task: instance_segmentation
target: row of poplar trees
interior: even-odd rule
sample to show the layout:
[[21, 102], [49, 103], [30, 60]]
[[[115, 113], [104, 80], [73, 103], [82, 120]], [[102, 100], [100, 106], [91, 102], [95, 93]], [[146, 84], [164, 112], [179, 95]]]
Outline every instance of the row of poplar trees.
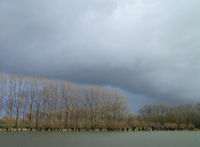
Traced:
[[4, 117], [7, 129], [14, 126], [17, 128], [22, 128], [28, 123], [29, 127], [38, 129], [41, 128], [77, 128], [75, 127], [84, 128], [95, 128], [100, 124], [106, 125], [110, 120], [119, 122], [124, 120], [126, 116], [130, 110], [129, 105], [125, 96], [121, 93], [104, 87], [92, 86], [84, 85], [84, 86], [72, 83], [65, 80], [62, 81], [44, 78], [38, 78], [37, 76], [31, 77], [19, 75], [7, 75], [3, 73], [0, 73], [0, 107], [1, 117]]

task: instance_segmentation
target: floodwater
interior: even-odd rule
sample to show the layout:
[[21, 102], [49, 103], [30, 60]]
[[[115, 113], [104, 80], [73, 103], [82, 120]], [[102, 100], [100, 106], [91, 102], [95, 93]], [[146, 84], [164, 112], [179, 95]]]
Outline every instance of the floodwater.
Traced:
[[25, 131], [21, 132], [13, 131], [12, 132], [0, 131], [0, 147], [105, 147], [145, 147], [200, 147], [200, 131], [169, 131], [141, 132], [137, 131], [133, 132], [129, 131], [130, 132], [30, 132]]

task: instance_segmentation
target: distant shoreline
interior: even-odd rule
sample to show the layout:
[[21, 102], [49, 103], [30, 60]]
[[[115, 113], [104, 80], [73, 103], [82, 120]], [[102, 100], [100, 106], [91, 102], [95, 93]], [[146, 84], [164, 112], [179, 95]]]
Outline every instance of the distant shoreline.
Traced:
[[152, 131], [152, 130], [147, 131], [131, 130], [122, 130], [124, 131], [120, 130], [109, 131], [106, 129], [104, 129], [100, 131], [100, 129], [88, 130], [88, 131], [84, 129], [79, 130], [81, 131], [76, 130], [74, 131], [70, 129], [63, 129], [62, 131], [60, 130], [50, 131], [52, 130], [45, 131], [47, 130], [41, 130], [41, 131], [34, 129], [32, 129], [32, 131], [29, 130], [31, 129], [26, 130], [28, 129], [22, 129], [22, 130], [20, 129], [17, 131], [17, 129], [12, 129], [8, 131], [5, 129], [0, 129], [1, 132], [147, 132], [151, 131], [149, 132], [168, 132], [179, 131], [177, 132], [185, 131], [183, 132], [190, 131], [200, 131], [199, 129], [189, 130], [166, 130], [168, 131], [164, 130], [156, 130]]

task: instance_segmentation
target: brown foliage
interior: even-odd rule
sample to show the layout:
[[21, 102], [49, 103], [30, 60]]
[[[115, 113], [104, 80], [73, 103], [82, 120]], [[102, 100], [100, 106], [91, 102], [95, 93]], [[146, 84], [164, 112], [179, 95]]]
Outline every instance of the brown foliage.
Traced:
[[173, 129], [177, 129], [178, 127], [177, 123], [171, 123], [171, 128]]
[[58, 123], [56, 120], [52, 119], [50, 120], [49, 121], [49, 126], [47, 127], [52, 128], [56, 128]]
[[86, 123], [86, 125], [85, 125], [87, 129], [90, 129], [92, 126], [92, 124], [90, 120], [87, 120]]
[[140, 127], [140, 122], [138, 120], [134, 120], [130, 123], [130, 127]]
[[118, 127], [121, 128], [123, 128], [128, 127], [127, 123], [124, 121], [122, 121], [118, 123]]
[[180, 128], [179, 126], [180, 129], [184, 129], [188, 126], [185, 124], [180, 124]]
[[148, 126], [147, 122], [143, 121], [140, 122], [140, 127], [148, 127]]
[[153, 129], [157, 129], [157, 130], [161, 128], [161, 124], [157, 122], [149, 122], [148, 125], [148, 127], [151, 127]]
[[[5, 121], [5, 127], [10, 129], [12, 128], [14, 123], [15, 123], [16, 120], [15, 118], [4, 117], [5, 120], [4, 121]], [[10, 122], [12, 123], [10, 124]], [[10, 120], [11, 120], [11, 121]], [[11, 125], [12, 125], [12, 126]]]
[[156, 129], [160, 129], [161, 128], [161, 124], [157, 122], [156, 124], [155, 122], [155, 127]]
[[98, 126], [101, 128], [105, 128], [106, 127], [106, 123], [102, 120], [98, 120], [97, 125]]
[[162, 126], [166, 129], [169, 129], [171, 125], [171, 123], [166, 123]]
[[153, 122], [149, 122], [148, 125], [148, 127], [152, 127], [150, 128], [154, 127], [154, 129], [156, 124]]
[[178, 125], [175, 123], [165, 123], [163, 126], [163, 128], [168, 129], [174, 130], [178, 128]]
[[118, 121], [110, 120], [109, 120], [107, 124], [108, 127], [114, 129], [118, 127]]
[[187, 128], [190, 130], [192, 130], [196, 127], [193, 125], [194, 124], [190, 122], [187, 126]]
[[78, 120], [77, 123], [77, 128], [84, 128], [84, 123], [82, 121]]

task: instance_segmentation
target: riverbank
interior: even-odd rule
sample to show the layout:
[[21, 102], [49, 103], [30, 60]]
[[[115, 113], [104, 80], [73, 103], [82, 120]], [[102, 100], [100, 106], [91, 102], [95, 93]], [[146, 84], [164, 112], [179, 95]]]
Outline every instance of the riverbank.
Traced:
[[91, 129], [86, 130], [84, 129], [75, 129], [77, 130], [69, 129], [65, 129], [59, 130], [61, 129], [57, 130], [58, 129], [53, 130], [49, 129], [47, 130], [43, 129], [39, 130], [35, 129], [29, 130], [31, 129], [27, 129], [23, 128], [25, 129], [10, 129], [12, 130], [8, 129], [10, 130], [4, 129], [0, 129], [0, 131], [9, 131], [7, 132], [12, 131], [30, 131], [37, 132], [35, 131], [40, 132], [40, 131], [47, 132], [85, 132], [83, 131], [88, 132], [141, 132], [154, 131], [152, 132], [157, 131], [163, 131], [161, 132], [166, 131], [200, 131], [200, 130], [196, 128], [197, 129], [191, 130], [187, 130], [189, 129], [183, 130], [135, 130], [127, 129], [129, 130], [125, 129], [127, 130], [118, 129], [120, 130], [116, 130], [100, 129], [102, 130], [98, 129], [93, 129], [95, 130]]

